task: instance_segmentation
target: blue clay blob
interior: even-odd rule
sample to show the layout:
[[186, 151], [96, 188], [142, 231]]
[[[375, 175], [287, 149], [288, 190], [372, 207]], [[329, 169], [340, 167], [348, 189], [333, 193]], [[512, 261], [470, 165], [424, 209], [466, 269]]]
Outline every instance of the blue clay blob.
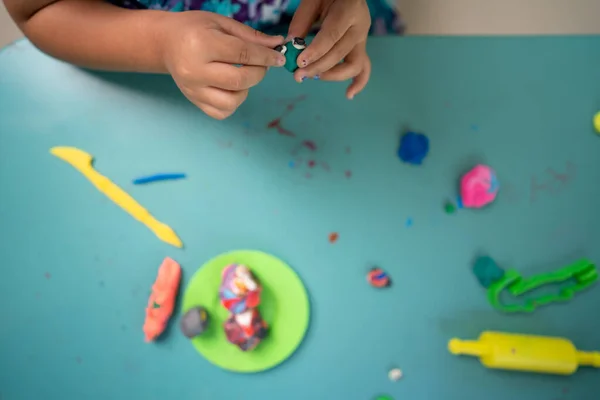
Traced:
[[473, 272], [481, 285], [486, 288], [488, 288], [496, 281], [500, 279], [504, 276], [504, 270], [499, 267], [493, 259], [487, 256], [482, 256], [477, 259], [473, 267]]
[[406, 132], [401, 139], [398, 155], [401, 160], [407, 163], [415, 165], [421, 165], [428, 153], [429, 149], [429, 139], [423, 134], [412, 132]]

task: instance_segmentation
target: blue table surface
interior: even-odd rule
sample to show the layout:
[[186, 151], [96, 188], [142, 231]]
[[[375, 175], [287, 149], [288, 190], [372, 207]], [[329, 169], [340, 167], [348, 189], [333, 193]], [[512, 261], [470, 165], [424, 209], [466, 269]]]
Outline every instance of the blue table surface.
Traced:
[[[591, 126], [592, 115], [600, 109], [600, 37], [542, 38], [383, 38], [370, 41], [374, 72], [368, 88], [353, 101], [344, 100], [345, 83], [309, 82], [297, 84], [285, 70], [272, 70], [233, 117], [223, 122], [210, 119], [185, 100], [168, 77], [88, 72], [51, 59], [23, 40], [0, 53], [0, 301], [4, 304], [0, 326], [0, 399], [5, 400], [56, 399], [369, 400], [384, 392], [398, 399], [505, 399], [590, 400], [599, 398], [600, 371], [585, 368], [568, 378], [484, 369], [475, 358], [450, 356], [446, 344], [451, 337], [475, 338], [483, 329], [566, 337], [583, 350], [600, 350], [600, 287], [591, 289], [565, 304], [548, 306], [528, 315], [502, 315], [492, 309], [470, 270], [476, 254], [489, 254], [503, 267], [515, 267], [527, 275], [553, 270], [584, 256], [600, 262], [600, 185], [600, 139]], [[163, 257], [170, 256], [182, 263], [185, 285], [201, 264], [219, 253], [241, 248], [267, 251], [287, 261], [305, 281], [312, 303], [311, 328], [301, 348], [281, 366], [262, 374], [242, 375], [223, 371], [205, 361], [175, 327], [156, 344], [144, 344], [141, 328], [149, 290]], [[96, 156], [95, 166], [178, 232], [186, 246], [181, 251], [165, 244], [94, 189], [79, 173], [47, 152], [55, 145], [76, 146]], [[445, 215], [442, 204], [456, 195], [458, 176], [479, 161], [494, 167], [502, 184], [497, 201], [488, 209]], [[408, 128], [423, 132], [430, 138], [431, 151], [420, 168], [404, 164], [396, 157], [400, 134]], [[366, 284], [365, 273], [372, 264], [387, 269], [395, 285], [379, 292]], [[141, 186], [131, 184], [136, 177], [159, 172], [185, 172], [186, 180]], [[391, 367], [401, 367], [405, 377], [398, 383], [389, 382], [387, 374]], [[267, 124], [281, 116], [281, 133]], [[330, 232], [339, 232], [338, 243], [328, 242]]]

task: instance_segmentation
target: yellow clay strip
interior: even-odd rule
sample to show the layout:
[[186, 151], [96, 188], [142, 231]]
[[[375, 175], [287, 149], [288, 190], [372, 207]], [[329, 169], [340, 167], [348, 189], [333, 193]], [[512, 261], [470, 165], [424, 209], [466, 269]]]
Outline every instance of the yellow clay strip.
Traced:
[[107, 178], [95, 170], [92, 165], [93, 156], [79, 149], [72, 147], [55, 147], [50, 150], [50, 153], [70, 164], [88, 179], [96, 188], [133, 217], [148, 227], [160, 240], [179, 248], [183, 246], [181, 241], [172, 228], [156, 219], [143, 207], [133, 198], [122, 189]]

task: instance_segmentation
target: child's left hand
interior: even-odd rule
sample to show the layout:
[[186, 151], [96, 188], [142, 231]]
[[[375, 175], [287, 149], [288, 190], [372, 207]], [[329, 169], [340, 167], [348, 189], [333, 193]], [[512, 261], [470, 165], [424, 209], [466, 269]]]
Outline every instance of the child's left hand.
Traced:
[[295, 79], [300, 82], [306, 78], [313, 78], [318, 75], [321, 80], [340, 81], [354, 79], [346, 94], [350, 100], [365, 87], [369, 79], [371, 70], [371, 63], [366, 51], [366, 41], [371, 23], [369, 11], [366, 0], [302, 0], [291, 22], [288, 37], [306, 37], [315, 21], [322, 19], [321, 28], [310, 45], [301, 54], [298, 58], [299, 69], [295, 72]]

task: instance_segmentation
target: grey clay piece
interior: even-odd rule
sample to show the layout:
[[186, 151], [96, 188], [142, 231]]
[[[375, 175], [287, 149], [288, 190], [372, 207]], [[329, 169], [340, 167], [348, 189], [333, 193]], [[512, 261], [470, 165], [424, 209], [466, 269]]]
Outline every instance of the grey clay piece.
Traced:
[[180, 322], [180, 327], [182, 332], [187, 338], [191, 339], [200, 335], [205, 332], [208, 326], [208, 313], [205, 308], [200, 306], [201, 307], [195, 307], [187, 311], [183, 316]]

